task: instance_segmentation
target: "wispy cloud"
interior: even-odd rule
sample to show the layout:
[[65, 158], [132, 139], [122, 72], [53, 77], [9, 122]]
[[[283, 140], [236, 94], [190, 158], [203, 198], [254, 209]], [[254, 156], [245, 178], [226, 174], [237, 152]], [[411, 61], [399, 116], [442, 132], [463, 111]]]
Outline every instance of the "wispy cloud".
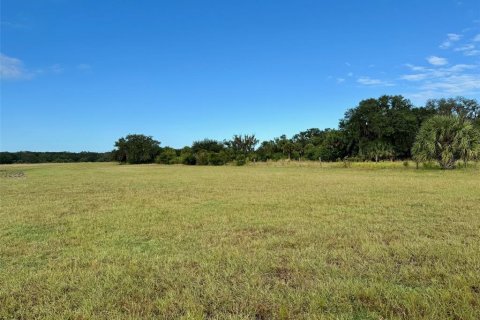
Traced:
[[[467, 28], [462, 31], [462, 34], [451, 33], [447, 34], [447, 38], [440, 46], [440, 48], [445, 49], [452, 49], [456, 52], [462, 52], [466, 56], [473, 56], [480, 55], [480, 51], [477, 47], [477, 42], [480, 42], [480, 33], [473, 36], [468, 34], [473, 28]], [[462, 42], [463, 39], [467, 40]]]
[[411, 81], [418, 81], [426, 79], [429, 76], [425, 73], [421, 73], [417, 74], [413, 74], [403, 75], [401, 78], [401, 79]]
[[465, 51], [469, 51], [475, 49], [475, 45], [471, 44], [467, 44], [465, 45], [460, 47], [454, 48], [454, 51], [461, 51], [459, 52]]
[[[418, 65], [406, 64], [409, 72], [400, 76], [398, 84], [413, 91], [409, 94], [405, 94], [414, 99], [423, 100], [431, 98], [442, 97], [453, 95], [480, 95], [480, 62], [471, 59], [472, 56], [480, 55], [479, 45], [480, 39], [480, 34], [474, 32], [478, 27], [463, 29], [462, 34], [452, 33], [447, 34], [447, 39], [441, 44], [441, 48], [450, 50], [452, 63], [443, 57], [434, 55], [427, 57], [428, 65]], [[453, 64], [454, 59], [463, 63]]]
[[371, 78], [367, 76], [362, 76], [364, 77], [360, 77], [357, 79], [357, 83], [368, 86], [392, 86], [395, 85], [391, 82], [378, 79]]
[[471, 74], [464, 74], [454, 75], [456, 74], [438, 80], [426, 83], [423, 87], [424, 90], [431, 91], [437, 91], [451, 95], [462, 94], [468, 92], [472, 92], [480, 89], [480, 76]]
[[453, 33], [449, 33], [447, 34], [447, 38], [440, 46], [440, 48], [446, 49], [452, 46], [454, 42], [459, 41], [462, 37], [462, 35]]
[[0, 79], [5, 80], [30, 80], [38, 76], [51, 75], [59, 75], [63, 73], [68, 70], [77, 70], [77, 72], [87, 72], [91, 70], [91, 66], [85, 63], [79, 64], [74, 67], [67, 68], [62, 65], [57, 63], [52, 65], [35, 68], [27, 68], [23, 62], [23, 61], [17, 58], [8, 56], [0, 52]]
[[472, 50], [470, 51], [466, 51], [464, 54], [467, 56], [475, 56], [480, 55], [480, 50]]
[[454, 75], [447, 77], [437, 79], [433, 81], [427, 81], [420, 87], [418, 91], [405, 95], [410, 97], [415, 100], [424, 101], [428, 99], [450, 96], [476, 94], [480, 93], [480, 76], [477, 74], [462, 74], [458, 75]]
[[[413, 98], [423, 100], [438, 97], [452, 95], [475, 94], [480, 92], [480, 74], [475, 72], [480, 66], [476, 64], [457, 64], [450, 67], [440, 67], [436, 66], [430, 67], [423, 67], [421, 72], [414, 73], [401, 76], [401, 80], [404, 80], [408, 82], [415, 82], [416, 92], [410, 94]], [[410, 70], [414, 71], [411, 67]]]
[[478, 68], [478, 65], [470, 64], [459, 64], [449, 67], [444, 67], [434, 68], [436, 67], [429, 68], [425, 67], [420, 70], [423, 72], [418, 73], [408, 74], [401, 76], [401, 79], [411, 81], [417, 81], [427, 79], [431, 79], [449, 77], [453, 75], [456, 75], [463, 72], [467, 70], [476, 69]]
[[3, 28], [20, 29], [28, 29], [28, 27], [26, 24], [17, 22], [6, 21], [2, 20], [1, 22], [0, 20], [0, 24]]
[[418, 66], [411, 64], [405, 64], [405, 66], [406, 66], [412, 70], [415, 71], [424, 71], [426, 68], [422, 66]]
[[26, 70], [22, 61], [16, 58], [10, 57], [1, 53], [0, 54], [0, 78], [4, 80], [18, 80], [31, 79], [34, 75]]
[[46, 75], [51, 74], [58, 75], [64, 73], [65, 69], [62, 65], [58, 64], [53, 64], [53, 65], [37, 69], [33, 71], [33, 75]]
[[353, 80], [359, 85], [367, 87], [386, 87], [395, 86], [399, 92], [410, 98], [424, 104], [426, 99], [458, 95], [475, 96], [480, 95], [480, 61], [472, 56], [480, 55], [480, 33], [473, 27], [460, 33], [448, 33], [443, 45], [444, 49], [448, 49], [448, 59], [446, 58], [447, 54], [427, 56], [423, 62], [404, 64], [404, 72], [388, 77], [397, 68], [390, 68], [388, 73], [379, 71], [372, 75], [367, 72], [369, 65], [364, 66], [364, 76], [359, 76], [350, 72], [331, 79], [336, 79], [338, 83], [349, 83]]
[[441, 57], [435, 56], [431, 56], [427, 58], [427, 60], [431, 65], [440, 66], [448, 64], [448, 63], [447, 59]]
[[75, 67], [79, 70], [84, 71], [90, 71], [92, 69], [91, 65], [84, 63], [80, 64], [79, 64]]
[[55, 64], [46, 68], [46, 72], [52, 73], [55, 74], [59, 74], [63, 73], [65, 69], [59, 64]]
[[480, 50], [478, 49], [477, 48], [477, 42], [480, 42], [480, 34], [478, 34], [472, 38], [471, 41], [465, 43], [452, 49], [454, 50], [452, 51], [461, 52], [466, 56], [475, 56], [480, 54]]
[[451, 72], [453, 73], [458, 72], [462, 72], [466, 70], [474, 69], [478, 68], [478, 65], [472, 64], [456, 64], [451, 67], [447, 68], [443, 68], [439, 70], [443, 70], [447, 72]]

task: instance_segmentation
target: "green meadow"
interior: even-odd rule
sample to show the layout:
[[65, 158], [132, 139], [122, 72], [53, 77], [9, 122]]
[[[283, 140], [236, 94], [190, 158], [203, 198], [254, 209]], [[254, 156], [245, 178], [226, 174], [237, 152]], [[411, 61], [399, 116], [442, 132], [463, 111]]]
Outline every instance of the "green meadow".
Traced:
[[135, 165], [119, 165], [114, 163], [17, 165], [0, 166], [0, 319], [387, 319], [480, 319], [480, 167], [445, 171], [386, 162], [377, 164], [353, 164], [345, 169], [342, 164], [297, 163], [253, 164], [242, 167]]

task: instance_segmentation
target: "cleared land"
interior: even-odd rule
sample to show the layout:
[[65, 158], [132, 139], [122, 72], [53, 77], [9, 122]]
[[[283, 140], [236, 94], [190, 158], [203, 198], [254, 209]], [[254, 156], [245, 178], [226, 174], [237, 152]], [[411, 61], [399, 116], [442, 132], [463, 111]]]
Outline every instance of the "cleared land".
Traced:
[[351, 168], [342, 168], [338, 165], [272, 166], [262, 165], [241, 167], [135, 166], [108, 164], [57, 164], [49, 165], [1, 166], [0, 183], [1, 190], [0, 227], [0, 319], [63, 319], [172, 318], [291, 319], [480, 319], [480, 170], [472, 168], [453, 171], [419, 170], [399, 164], [379, 164], [383, 169], [355, 165]]

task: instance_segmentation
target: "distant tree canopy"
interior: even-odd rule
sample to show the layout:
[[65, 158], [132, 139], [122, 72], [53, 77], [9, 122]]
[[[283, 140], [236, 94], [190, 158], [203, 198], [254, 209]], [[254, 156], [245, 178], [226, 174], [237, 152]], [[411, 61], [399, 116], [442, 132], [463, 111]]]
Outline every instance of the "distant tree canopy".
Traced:
[[191, 149], [193, 153], [197, 153], [201, 151], [211, 152], [213, 153], [217, 153], [225, 149], [224, 143], [221, 142], [216, 140], [208, 139], [204, 139], [202, 140], [193, 142]]
[[345, 132], [348, 143], [348, 148], [347, 150], [349, 154], [371, 159], [386, 158], [407, 158], [411, 156], [410, 151], [416, 135], [422, 122], [427, 118], [435, 114], [435, 111], [424, 108], [416, 108], [406, 99], [401, 96], [383, 96], [378, 99], [369, 99], [361, 101], [358, 106], [347, 111], [344, 118], [340, 122], [340, 128]]
[[425, 107], [428, 110], [433, 110], [434, 114], [449, 116], [458, 116], [462, 120], [467, 120], [471, 121], [475, 125], [480, 125], [480, 105], [477, 101], [473, 99], [469, 99], [462, 97], [455, 97], [457, 98], [439, 99], [428, 100]]
[[101, 162], [112, 161], [112, 153], [108, 152], [103, 153], [91, 152], [39, 152], [19, 151], [21, 152], [0, 152], [0, 164], [27, 163], [55, 163], [78, 162]]
[[155, 140], [151, 136], [147, 136], [140, 134], [129, 134], [124, 138], [120, 138], [115, 144], [116, 149], [113, 152], [115, 159], [119, 161], [134, 164], [149, 163], [153, 162], [155, 158], [158, 154], [160, 150], [160, 142]]
[[[416, 107], [407, 99], [400, 95], [392, 96], [385, 95], [380, 97], [362, 100], [358, 105], [346, 111], [345, 115], [339, 122], [338, 129], [325, 129], [311, 128], [295, 134], [290, 138], [285, 135], [261, 142], [253, 135], [235, 135], [229, 140], [220, 141], [212, 139], [195, 140], [192, 145], [177, 149], [169, 147], [160, 148], [160, 143], [149, 136], [138, 134], [130, 134], [115, 142], [115, 149], [110, 153], [36, 153], [32, 152], [0, 153], [0, 163], [45, 162], [115, 161], [128, 163], [149, 163], [199, 165], [220, 165], [231, 163], [239, 165], [255, 160], [264, 161], [286, 159], [292, 160], [337, 161], [348, 159], [362, 161], [373, 161], [415, 158], [418, 161], [438, 161], [440, 152], [445, 159], [451, 156], [450, 160], [440, 163], [441, 167], [451, 167], [456, 160], [470, 161], [479, 159], [475, 139], [480, 129], [480, 104], [475, 100], [462, 97], [428, 100], [424, 106]], [[432, 144], [433, 132], [444, 135], [445, 141], [441, 139]], [[450, 140], [445, 137], [454, 133]], [[453, 150], [447, 157], [447, 150]], [[437, 146], [432, 152], [431, 145]]]
[[255, 135], [234, 135], [232, 139], [233, 140], [226, 141], [225, 144], [228, 148], [232, 150], [235, 155], [241, 155], [245, 156], [245, 157], [254, 152], [255, 148], [259, 141], [256, 139]]

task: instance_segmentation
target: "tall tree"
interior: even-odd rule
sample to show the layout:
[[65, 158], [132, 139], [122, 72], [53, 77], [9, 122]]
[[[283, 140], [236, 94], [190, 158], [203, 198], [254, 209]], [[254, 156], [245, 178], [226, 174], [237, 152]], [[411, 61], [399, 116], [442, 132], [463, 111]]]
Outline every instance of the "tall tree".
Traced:
[[221, 142], [216, 140], [210, 139], [204, 139], [202, 140], [193, 142], [191, 149], [194, 154], [196, 154], [201, 151], [212, 152], [217, 153], [223, 150], [224, 150], [224, 144]]
[[245, 156], [246, 157], [247, 155], [251, 153], [255, 150], [255, 146], [258, 144], [259, 140], [253, 134], [251, 135], [234, 135], [232, 139], [228, 141], [225, 142], [228, 148], [232, 149], [235, 154], [237, 155], [241, 154]]
[[410, 102], [410, 101], [401, 96], [382, 96], [377, 99], [369, 99], [361, 101], [358, 106], [347, 111], [344, 118], [340, 122], [340, 128], [345, 131], [349, 144], [348, 149], [350, 154], [355, 155], [367, 156], [368, 152], [372, 145], [378, 146], [382, 145], [392, 150], [397, 157], [406, 158], [410, 156], [410, 150], [415, 138], [416, 133], [419, 128], [419, 122], [417, 118], [417, 111]]
[[124, 162], [132, 164], [149, 163], [153, 162], [156, 156], [160, 150], [160, 141], [154, 140], [151, 136], [147, 136], [140, 134], [128, 134], [125, 138], [121, 138], [115, 142], [115, 149], [114, 151], [115, 159], [121, 162]]

